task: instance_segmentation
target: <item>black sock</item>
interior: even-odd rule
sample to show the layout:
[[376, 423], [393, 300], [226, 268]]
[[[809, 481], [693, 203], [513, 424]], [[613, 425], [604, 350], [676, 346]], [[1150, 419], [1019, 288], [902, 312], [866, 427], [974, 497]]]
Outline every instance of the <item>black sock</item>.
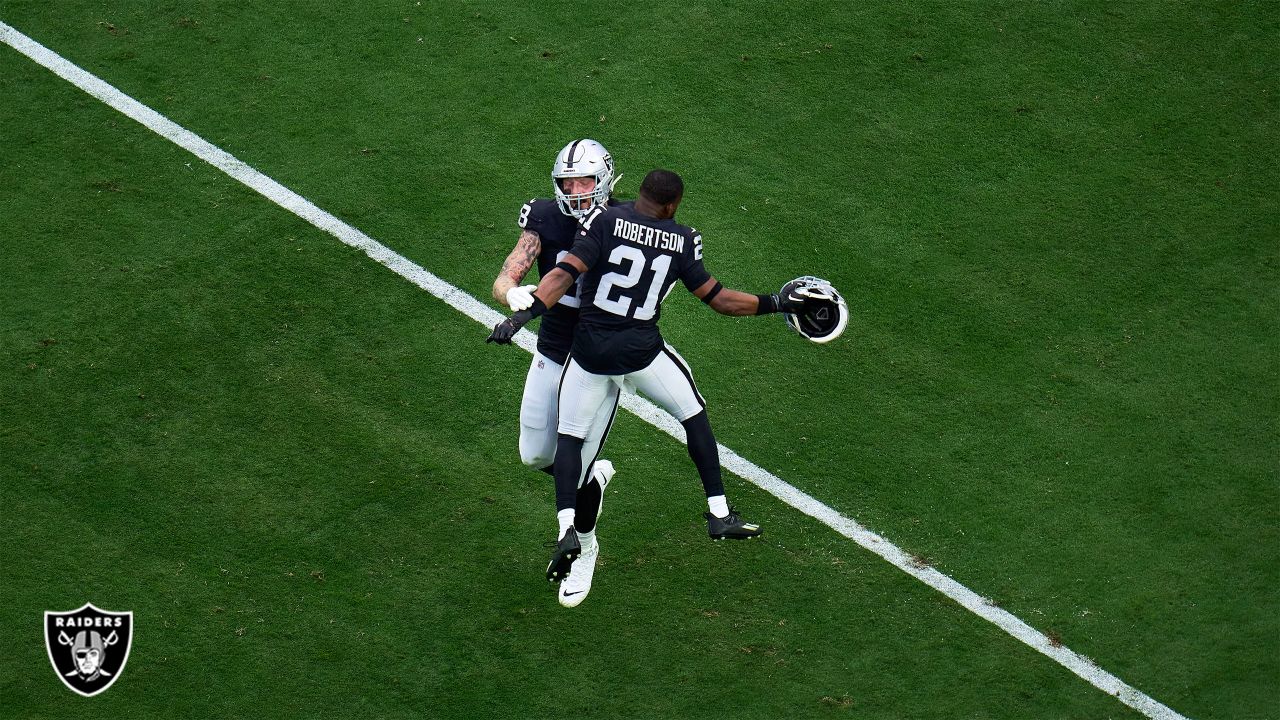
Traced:
[[553, 464], [539, 469], [539, 471], [548, 474], [554, 478], [554, 462]]
[[681, 423], [686, 431], [688, 452], [698, 470], [707, 498], [724, 494], [720, 463], [717, 445], [705, 410]]
[[581, 455], [584, 439], [560, 433], [557, 445], [555, 468], [556, 506], [557, 511], [565, 510], [574, 508], [582, 466]]
[[574, 527], [580, 532], [593, 532], [598, 515], [602, 493], [602, 489], [599, 483], [593, 478], [589, 478], [583, 486], [577, 491]]

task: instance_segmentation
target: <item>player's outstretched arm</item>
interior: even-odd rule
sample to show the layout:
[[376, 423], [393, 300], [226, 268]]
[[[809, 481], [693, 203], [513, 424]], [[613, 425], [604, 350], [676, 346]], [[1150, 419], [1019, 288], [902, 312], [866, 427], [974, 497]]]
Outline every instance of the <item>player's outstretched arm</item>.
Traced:
[[757, 315], [781, 312], [800, 312], [806, 302], [802, 299], [783, 298], [776, 294], [766, 295], [755, 295], [723, 287], [713, 276], [692, 293], [720, 314], [731, 316]]
[[533, 265], [540, 251], [540, 236], [536, 232], [527, 229], [522, 231], [515, 247], [504, 262], [501, 270], [493, 284], [492, 294], [494, 299], [515, 310], [528, 309], [532, 300], [531, 294], [533, 286], [521, 286], [520, 284]]

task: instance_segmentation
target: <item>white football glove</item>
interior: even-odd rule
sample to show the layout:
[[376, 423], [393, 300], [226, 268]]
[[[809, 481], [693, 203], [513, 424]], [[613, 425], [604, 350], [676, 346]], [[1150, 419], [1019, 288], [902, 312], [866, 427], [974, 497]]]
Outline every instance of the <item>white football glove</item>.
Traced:
[[516, 311], [529, 309], [532, 305], [534, 300], [533, 293], [537, 288], [537, 285], [527, 285], [525, 286], [516, 286], [507, 291], [506, 296], [506, 301], [511, 310]]

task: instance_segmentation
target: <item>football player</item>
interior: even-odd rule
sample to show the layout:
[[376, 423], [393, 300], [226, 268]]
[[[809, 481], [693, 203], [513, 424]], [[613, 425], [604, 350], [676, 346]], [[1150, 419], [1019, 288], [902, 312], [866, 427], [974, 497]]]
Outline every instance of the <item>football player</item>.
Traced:
[[[545, 275], [564, 257], [574, 241], [580, 220], [608, 201], [616, 181], [613, 158], [602, 144], [589, 138], [570, 142], [556, 155], [551, 174], [554, 198], [536, 198], [523, 205], [516, 222], [522, 232], [493, 284], [493, 297], [517, 312], [532, 306], [534, 285], [521, 286], [523, 279], [536, 263], [540, 277]], [[579, 303], [575, 288], [571, 287], [543, 313], [536, 346], [525, 383], [520, 412], [519, 452], [523, 464], [551, 474], [557, 443], [557, 387], [579, 317]], [[616, 471], [610, 461], [596, 458], [616, 412], [619, 396], [616, 388], [602, 396], [596, 413], [600, 420], [586, 433], [579, 453], [581, 502], [576, 504], [581, 531], [591, 533], [603, 502], [603, 491]]]
[[[596, 208], [583, 219], [575, 244], [550, 272], [544, 273], [528, 308], [517, 312], [494, 328], [489, 340], [506, 344], [521, 326], [554, 306], [565, 292], [575, 288], [582, 307], [570, 355], [560, 386], [557, 454], [554, 467], [559, 538], [547, 570], [548, 579], [567, 578], [561, 585], [561, 601], [585, 595], [591, 581], [585, 563], [594, 568], [596, 538], [576, 528], [575, 488], [584, 444], [597, 420], [602, 401], [627, 382], [680, 420], [686, 432], [688, 451], [703, 484], [709, 511], [705, 514], [711, 539], [746, 539], [760, 535], [760, 526], [747, 522], [727, 504], [717, 447], [704, 403], [686, 361], [662, 338], [658, 328], [661, 304], [677, 280], [719, 314], [738, 316], [782, 312], [803, 313], [813, 300], [798, 293], [757, 295], [726, 288], [704, 269], [702, 236], [693, 228], [676, 223], [674, 217], [683, 196], [683, 180], [673, 171], [655, 170], [646, 175], [635, 203]], [[583, 575], [586, 587], [574, 579]]]

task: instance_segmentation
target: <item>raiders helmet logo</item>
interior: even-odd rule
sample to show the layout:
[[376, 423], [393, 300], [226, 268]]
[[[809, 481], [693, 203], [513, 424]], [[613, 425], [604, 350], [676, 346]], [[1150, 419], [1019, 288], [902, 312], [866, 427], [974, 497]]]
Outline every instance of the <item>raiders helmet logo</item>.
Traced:
[[87, 603], [77, 610], [62, 612], [46, 611], [44, 625], [46, 648], [55, 672], [69, 689], [86, 697], [92, 697], [105, 691], [117, 680], [127, 661], [132, 641], [133, 612], [115, 612], [102, 610]]

